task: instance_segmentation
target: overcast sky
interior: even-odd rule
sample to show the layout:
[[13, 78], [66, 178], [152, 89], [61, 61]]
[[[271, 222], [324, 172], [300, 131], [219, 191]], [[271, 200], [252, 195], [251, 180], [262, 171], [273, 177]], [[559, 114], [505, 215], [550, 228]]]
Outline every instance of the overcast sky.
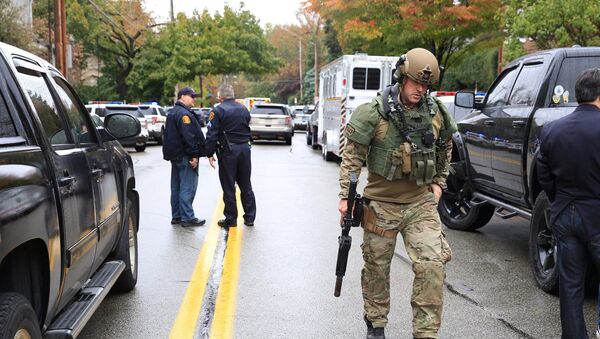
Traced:
[[[260, 0], [244, 0], [245, 8], [250, 11], [260, 20], [260, 24], [264, 27], [266, 23], [277, 24], [297, 24], [296, 12], [300, 9], [302, 0], [278, 0], [274, 1]], [[239, 0], [228, 1], [220, 0], [173, 0], [175, 13], [183, 12], [191, 16], [194, 10], [202, 11], [206, 8], [212, 13], [217, 11], [222, 13], [224, 5], [227, 4], [231, 7], [238, 9], [241, 5]], [[168, 21], [170, 14], [170, 0], [145, 0], [145, 6], [154, 16], [157, 22]]]

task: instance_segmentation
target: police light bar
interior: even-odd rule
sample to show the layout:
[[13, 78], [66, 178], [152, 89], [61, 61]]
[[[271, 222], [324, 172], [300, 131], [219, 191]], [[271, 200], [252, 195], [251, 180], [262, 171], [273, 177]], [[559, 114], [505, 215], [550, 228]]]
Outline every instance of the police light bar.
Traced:
[[125, 104], [125, 101], [89, 101], [88, 104]]

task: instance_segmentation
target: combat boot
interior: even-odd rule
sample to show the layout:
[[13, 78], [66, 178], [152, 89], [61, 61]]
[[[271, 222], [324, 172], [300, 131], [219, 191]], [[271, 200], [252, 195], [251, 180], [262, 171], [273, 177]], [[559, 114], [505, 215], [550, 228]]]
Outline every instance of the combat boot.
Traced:
[[364, 319], [366, 323], [367, 327], [367, 334], [366, 339], [385, 339], [384, 328], [382, 327], [373, 327], [371, 322], [365, 316]]

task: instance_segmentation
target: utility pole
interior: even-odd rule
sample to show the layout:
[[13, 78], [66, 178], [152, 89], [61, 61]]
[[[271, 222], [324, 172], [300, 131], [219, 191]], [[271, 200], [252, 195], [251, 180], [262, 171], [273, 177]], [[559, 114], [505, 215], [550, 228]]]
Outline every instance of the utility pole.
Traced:
[[67, 44], [66, 25], [66, 16], [64, 0], [55, 0], [55, 47], [56, 65], [62, 74], [67, 78], [66, 51]]
[[300, 97], [301, 103], [305, 103], [303, 101], [303, 82], [302, 63], [302, 43], [301, 39], [298, 40], [299, 52], [299, 68], [300, 88]]
[[315, 72], [314, 79], [314, 96], [313, 103], [316, 103], [318, 96], [318, 82], [319, 78], [318, 67], [318, 38], [320, 23], [320, 16], [317, 20], [317, 21], [315, 29], [314, 50], [314, 68]]
[[317, 50], [318, 46], [317, 41], [317, 37], [315, 34], [314, 49], [314, 96], [313, 103], [316, 103], [319, 92], [318, 83], [319, 76], [318, 69], [318, 54]]
[[170, 0], [170, 9], [171, 21], [174, 21], [174, 7], [173, 0]]

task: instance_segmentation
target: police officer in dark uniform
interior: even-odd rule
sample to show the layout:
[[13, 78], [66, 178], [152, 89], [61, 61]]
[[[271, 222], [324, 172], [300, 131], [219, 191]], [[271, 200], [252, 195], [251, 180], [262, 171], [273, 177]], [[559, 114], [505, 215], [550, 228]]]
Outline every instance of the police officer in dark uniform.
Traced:
[[198, 184], [198, 166], [199, 158], [204, 156], [204, 147], [205, 139], [199, 123], [191, 109], [195, 103], [195, 99], [198, 95], [190, 87], [185, 87], [178, 92], [178, 101], [168, 115], [166, 123], [163, 147], [163, 159], [170, 161], [172, 166], [171, 173], [171, 199], [172, 219], [171, 224], [180, 224], [184, 227], [195, 226], [203, 226], [206, 220], [195, 218], [192, 205]]
[[251, 136], [249, 124], [250, 120], [250, 115], [246, 107], [236, 102], [233, 87], [229, 85], [221, 85], [218, 95], [221, 104], [214, 108], [209, 117], [209, 124], [206, 141], [206, 154], [209, 158], [210, 163], [214, 168], [214, 160], [213, 153], [217, 152], [220, 182], [224, 193], [224, 219], [217, 222], [220, 227], [235, 227], [238, 213], [236, 200], [235, 183], [240, 188], [242, 204], [244, 211], [244, 224], [253, 227], [256, 213], [255, 197], [251, 185], [251, 152], [249, 143]]

